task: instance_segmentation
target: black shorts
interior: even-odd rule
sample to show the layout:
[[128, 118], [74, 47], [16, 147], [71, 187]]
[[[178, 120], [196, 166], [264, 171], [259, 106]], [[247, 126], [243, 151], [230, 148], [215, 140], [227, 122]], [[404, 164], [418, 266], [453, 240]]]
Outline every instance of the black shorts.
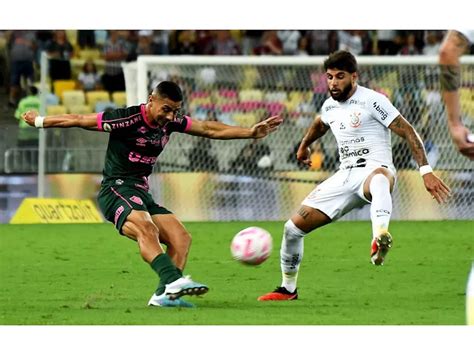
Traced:
[[22, 76], [33, 81], [34, 76], [34, 72], [33, 61], [12, 61], [11, 66], [10, 80], [10, 84], [16, 86], [20, 85], [21, 79]]
[[99, 206], [105, 218], [114, 224], [118, 231], [122, 234], [122, 227], [132, 210], [146, 211], [150, 213], [150, 215], [161, 214], [171, 214], [172, 212], [161, 206], [155, 203], [150, 193], [137, 187], [122, 185], [103, 185], [98, 195], [98, 200]]

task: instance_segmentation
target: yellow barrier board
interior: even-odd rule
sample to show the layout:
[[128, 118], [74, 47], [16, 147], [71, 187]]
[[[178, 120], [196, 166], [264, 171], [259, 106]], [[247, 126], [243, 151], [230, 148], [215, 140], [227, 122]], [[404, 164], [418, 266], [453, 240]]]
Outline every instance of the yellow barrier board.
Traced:
[[90, 200], [62, 199], [30, 198], [25, 198], [10, 221], [11, 224], [30, 224], [53, 223], [57, 224], [70, 223], [102, 223], [103, 220], [96, 207]]

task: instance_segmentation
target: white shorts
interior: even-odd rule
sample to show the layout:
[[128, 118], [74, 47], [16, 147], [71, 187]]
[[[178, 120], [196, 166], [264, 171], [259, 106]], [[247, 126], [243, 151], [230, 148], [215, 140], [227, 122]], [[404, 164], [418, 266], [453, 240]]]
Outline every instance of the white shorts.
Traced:
[[[360, 207], [371, 202], [364, 197], [363, 190], [364, 183], [367, 178], [373, 171], [382, 166], [373, 164], [369, 164], [365, 167], [355, 167], [347, 169], [339, 169], [336, 173], [320, 184], [303, 200], [302, 204], [321, 211], [333, 220], [339, 219], [354, 208]], [[395, 177], [395, 168], [388, 168], [394, 175]]]

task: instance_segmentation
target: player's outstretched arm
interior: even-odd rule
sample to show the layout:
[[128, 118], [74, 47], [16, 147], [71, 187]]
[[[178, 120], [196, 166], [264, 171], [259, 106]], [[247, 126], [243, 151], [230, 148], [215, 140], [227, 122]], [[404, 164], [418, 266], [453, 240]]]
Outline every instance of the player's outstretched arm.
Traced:
[[393, 120], [389, 127], [393, 132], [406, 140], [411, 150], [412, 154], [420, 169], [420, 174], [422, 175], [425, 187], [432, 196], [439, 203], [445, 202], [450, 195], [450, 189], [443, 181], [434, 174], [428, 162], [427, 157], [423, 143], [419, 135], [413, 127], [403, 116], [400, 115]]
[[89, 114], [69, 114], [46, 116], [40, 116], [37, 112], [33, 111], [28, 111], [22, 115], [22, 118], [28, 125], [39, 128], [64, 128], [77, 127], [90, 130], [98, 130], [97, 123], [97, 113]]
[[469, 49], [469, 41], [460, 33], [456, 31], [449, 31], [445, 37], [440, 48], [439, 56], [441, 93], [446, 106], [448, 127], [453, 141], [459, 152], [472, 160], [474, 159], [474, 142], [470, 142], [468, 138], [470, 134], [469, 130], [463, 124], [461, 118], [460, 98], [458, 90], [460, 86], [461, 73], [460, 58]]
[[316, 117], [303, 138], [299, 146], [296, 156], [297, 160], [306, 165], [311, 167], [311, 160], [310, 158], [311, 154], [311, 150], [310, 148], [311, 144], [321, 137], [328, 131], [330, 127], [325, 125], [322, 120], [320, 116], [316, 116]]
[[186, 132], [192, 135], [216, 139], [220, 139], [224, 140], [229, 139], [252, 138], [262, 138], [266, 136], [277, 129], [283, 120], [283, 119], [278, 116], [273, 116], [263, 121], [256, 124], [250, 128], [246, 128], [228, 125], [214, 121], [205, 121], [193, 120], [190, 129]]

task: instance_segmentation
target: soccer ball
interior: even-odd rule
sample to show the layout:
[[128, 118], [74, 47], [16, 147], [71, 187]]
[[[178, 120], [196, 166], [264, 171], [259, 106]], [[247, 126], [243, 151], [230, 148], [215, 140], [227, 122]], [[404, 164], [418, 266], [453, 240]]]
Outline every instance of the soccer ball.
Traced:
[[270, 232], [258, 227], [249, 227], [243, 230], [242, 230], [235, 235], [231, 243], [231, 253], [234, 259], [249, 265], [258, 265], [264, 262], [270, 255], [272, 248], [272, 238]]

